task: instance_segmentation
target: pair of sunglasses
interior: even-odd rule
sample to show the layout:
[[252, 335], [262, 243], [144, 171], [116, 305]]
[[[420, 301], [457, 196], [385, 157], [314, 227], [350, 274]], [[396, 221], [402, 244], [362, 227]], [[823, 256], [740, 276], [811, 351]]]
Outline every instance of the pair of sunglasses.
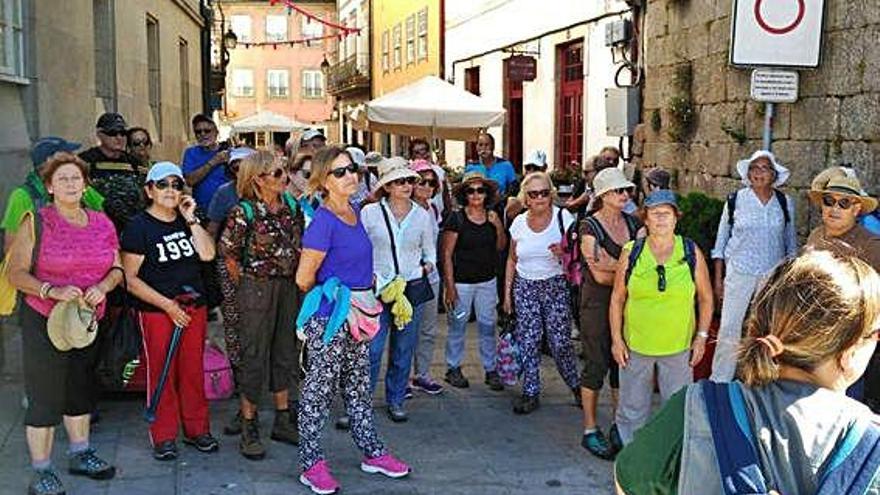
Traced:
[[631, 188], [617, 188], [612, 191], [618, 194], [629, 194], [629, 192], [633, 189]]
[[132, 141], [131, 144], [132, 147], [136, 147], [147, 146], [151, 145], [151, 142], [147, 140], [139, 140], [137, 141]]
[[433, 179], [423, 179], [425, 178], [418, 180], [418, 185], [429, 187], [437, 187], [439, 182]]
[[349, 165], [331, 170], [330, 173], [335, 178], [339, 179], [343, 178], [346, 174], [357, 174], [359, 169], [358, 165], [354, 163], [350, 163]]
[[415, 185], [420, 180], [414, 177], [405, 177], [403, 178], [396, 179], [390, 182], [390, 183], [394, 185], [401, 186], [405, 184], [411, 185]]
[[543, 189], [541, 190], [532, 190], [526, 192], [527, 196], [531, 199], [545, 198], [550, 196], [552, 190], [548, 189]]
[[667, 284], [665, 265], [656, 265], [656, 269], [658, 276], [658, 292], [665, 292]]
[[271, 176], [276, 179], [280, 179], [285, 173], [285, 170], [282, 168], [277, 168], [270, 172], [266, 172], [259, 174], [260, 177]]
[[209, 134], [213, 132], [213, 128], [197, 128], [195, 129], [194, 130], [194, 134], [198, 136], [199, 135], [205, 135]]
[[847, 197], [836, 199], [830, 195], [822, 195], [822, 204], [826, 207], [831, 208], [836, 205], [842, 210], [846, 210], [850, 209], [853, 205], [855, 201], [852, 199]]
[[184, 182], [179, 179], [165, 179], [158, 181], [154, 182], [153, 185], [157, 190], [164, 190], [170, 187], [171, 188], [176, 191], [182, 191], [184, 188]]
[[538, 165], [529, 164], [524, 166], [524, 170], [528, 173], [539, 171], [543, 171], [545, 167], [536, 166]]
[[124, 136], [127, 134], [125, 130], [102, 130], [101, 133], [109, 137], [117, 137]]
[[466, 191], [465, 191], [467, 195], [473, 195], [475, 194], [484, 195], [487, 193], [487, 189], [484, 187], [471, 187], [466, 189]]

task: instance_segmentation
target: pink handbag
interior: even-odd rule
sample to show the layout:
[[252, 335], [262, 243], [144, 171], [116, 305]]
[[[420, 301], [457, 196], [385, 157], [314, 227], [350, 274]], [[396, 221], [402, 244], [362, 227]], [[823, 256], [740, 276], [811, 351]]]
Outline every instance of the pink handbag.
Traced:
[[208, 400], [220, 400], [230, 398], [234, 391], [234, 381], [230, 362], [224, 352], [215, 344], [208, 342], [205, 347], [203, 358], [204, 378], [205, 395]]

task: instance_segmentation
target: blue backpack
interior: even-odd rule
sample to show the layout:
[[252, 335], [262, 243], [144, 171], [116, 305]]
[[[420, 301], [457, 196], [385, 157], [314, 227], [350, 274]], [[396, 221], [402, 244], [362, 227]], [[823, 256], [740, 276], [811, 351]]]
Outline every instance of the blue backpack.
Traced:
[[[706, 380], [700, 383], [710, 425], [724, 495], [767, 494], [769, 489], [760, 467], [754, 433], [748, 421], [745, 403], [738, 383], [717, 383]], [[843, 440], [839, 442], [820, 468], [817, 495], [862, 495], [867, 493], [880, 466], [880, 431], [874, 423], [861, 428], [858, 424], [848, 430]]]

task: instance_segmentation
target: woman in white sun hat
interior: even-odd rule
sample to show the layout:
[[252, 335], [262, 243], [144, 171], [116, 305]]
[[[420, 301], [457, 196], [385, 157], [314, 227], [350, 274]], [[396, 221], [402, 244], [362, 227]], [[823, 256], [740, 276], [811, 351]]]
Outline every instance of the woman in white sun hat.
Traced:
[[714, 261], [714, 290], [717, 303], [722, 306], [721, 321], [713, 363], [711, 379], [715, 381], [731, 381], [736, 370], [736, 353], [741, 337], [742, 322], [753, 294], [761, 279], [783, 258], [795, 255], [797, 248], [794, 199], [778, 190], [790, 176], [789, 170], [780, 164], [770, 151], [760, 150], [753, 153], [750, 158], [738, 162], [736, 168], [744, 187], [728, 196], [721, 217], [715, 244], [711, 254]]
[[415, 298], [408, 289], [404, 296], [411, 307], [408, 321], [400, 317], [397, 307], [401, 302], [399, 297], [390, 303], [389, 292], [396, 292], [395, 286], [422, 285], [422, 296], [431, 290], [427, 275], [436, 268], [436, 239], [433, 233], [431, 215], [411, 199], [414, 186], [420, 179], [420, 175], [410, 169], [408, 161], [401, 157], [391, 157], [379, 163], [379, 178], [375, 194], [380, 198], [378, 202], [365, 206], [361, 213], [361, 219], [374, 248], [373, 253], [374, 274], [377, 289], [386, 304], [380, 320], [380, 330], [371, 343], [371, 385], [374, 390], [379, 379], [381, 360], [387, 339], [391, 348], [385, 379], [388, 414], [395, 423], [408, 420], [403, 404], [417, 342], [420, 322], [425, 303], [436, 296]]

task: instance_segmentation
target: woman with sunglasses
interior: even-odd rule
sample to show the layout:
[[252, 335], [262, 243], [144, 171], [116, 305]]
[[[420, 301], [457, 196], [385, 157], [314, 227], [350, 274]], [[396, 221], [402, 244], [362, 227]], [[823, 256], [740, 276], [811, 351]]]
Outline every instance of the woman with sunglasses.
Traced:
[[877, 493], [880, 488], [876, 442], [879, 433], [876, 418], [868, 408], [845, 396], [845, 390], [863, 374], [875, 350], [880, 329], [880, 278], [872, 268], [855, 257], [840, 257], [827, 251], [811, 251], [778, 264], [756, 296], [744, 325], [745, 336], [737, 354], [738, 381], [728, 383], [698, 382], [673, 395], [616, 459], [615, 474], [617, 493], [630, 495], [732, 493], [811, 494], [815, 493], [854, 494]]
[[485, 373], [484, 383], [493, 391], [503, 391], [503, 384], [496, 370], [496, 328], [498, 295], [497, 284], [497, 254], [507, 246], [507, 237], [499, 216], [491, 209], [498, 199], [498, 188], [495, 182], [486, 178], [481, 172], [468, 172], [453, 190], [453, 195], [461, 207], [448, 215], [442, 226], [441, 248], [445, 292], [444, 301], [447, 309], [448, 333], [445, 353], [447, 366], [445, 381], [455, 388], [469, 388], [469, 382], [460, 369], [465, 349], [465, 335], [467, 323], [472, 310], [476, 315], [479, 338], [479, 354]]
[[579, 226], [581, 256], [586, 265], [579, 297], [580, 334], [584, 366], [581, 374], [580, 387], [583, 415], [583, 429], [582, 446], [595, 456], [608, 460], [612, 459], [621, 446], [616, 425], [612, 424], [609, 431], [610, 442], [597, 424], [598, 397], [607, 376], [612, 398], [612, 419], [617, 408], [619, 381], [617, 365], [611, 354], [611, 338], [608, 315], [611, 292], [623, 245], [635, 239], [641, 229], [637, 219], [623, 211], [629, 199], [629, 190], [635, 187], [618, 168], [613, 167], [600, 170], [593, 179], [594, 198], [591, 203], [592, 210]]
[[313, 218], [315, 211], [320, 205], [322, 200], [320, 194], [314, 194], [308, 193], [308, 183], [311, 173], [311, 165], [313, 158], [312, 153], [300, 152], [295, 155], [290, 161], [288, 172], [290, 179], [287, 190], [297, 201], [303, 212], [305, 225], [307, 227]]
[[[200, 261], [211, 261], [215, 255], [215, 245], [209, 233], [202, 228], [195, 214], [196, 204], [192, 197], [184, 192], [185, 183], [180, 167], [170, 162], [158, 162], [148, 171], [145, 192], [150, 204], [146, 210], [132, 219], [121, 237], [122, 260], [127, 276], [128, 290], [137, 298], [144, 343], [144, 353], [148, 378], [147, 403], [159, 402], [155, 420], [149, 430], [154, 459], [171, 460], [177, 457], [176, 439], [182, 422], [185, 443], [203, 452], [215, 452], [219, 444], [210, 434], [208, 405], [204, 392], [203, 356], [207, 317]], [[169, 343], [176, 326], [183, 327], [183, 332], [166, 385], [160, 398], [150, 396], [163, 368]]]
[[795, 224], [795, 206], [793, 198], [776, 189], [784, 184], [790, 175], [789, 170], [781, 165], [770, 151], [758, 150], [751, 157], [737, 162], [736, 169], [745, 187], [728, 196], [720, 220], [714, 247], [711, 253], [714, 264], [714, 292], [716, 303], [721, 306], [721, 318], [713, 361], [711, 379], [716, 382], [732, 380], [735, 374], [736, 353], [742, 334], [742, 323], [753, 295], [760, 282], [779, 261], [788, 256], [794, 256], [798, 248]]
[[238, 173], [237, 186], [241, 202], [231, 210], [219, 244], [229, 275], [235, 286], [239, 312], [238, 333], [241, 348], [237, 375], [242, 423], [239, 451], [245, 458], [255, 460], [265, 457], [265, 448], [260, 437], [257, 409], [267, 379], [275, 409], [271, 439], [291, 444], [298, 444], [296, 417], [288, 408], [290, 390], [296, 392], [298, 345], [293, 329], [299, 306], [299, 296], [294, 280], [299, 258], [303, 219], [301, 211], [286, 191], [289, 180], [284, 159], [267, 150], [259, 150], [242, 159]]
[[372, 341], [370, 351], [372, 387], [374, 391], [378, 381], [385, 342], [389, 341], [390, 350], [385, 379], [385, 393], [389, 417], [395, 422], [405, 422], [408, 418], [403, 406], [421, 321], [426, 301], [408, 301], [412, 308], [411, 317], [407, 323], [398, 322], [394, 308], [399, 302], [390, 303], [385, 293], [396, 284], [428, 283], [427, 276], [436, 268], [436, 243], [431, 225], [433, 217], [411, 199], [413, 188], [421, 176], [408, 168], [408, 163], [402, 156], [383, 159], [378, 168], [380, 173], [376, 188], [379, 201], [363, 207], [361, 218], [373, 246], [373, 267], [376, 280], [377, 291], [382, 293], [386, 304], [380, 320], [379, 332]]
[[[306, 295], [302, 311], [297, 320], [298, 331], [303, 335], [308, 352], [308, 364], [302, 390], [299, 413], [301, 482], [315, 493], [325, 494], [336, 493], [340, 486], [331, 473], [321, 446], [321, 438], [332, 401], [338, 390], [344, 398], [354, 442], [364, 455], [361, 465], [362, 470], [369, 473], [380, 473], [393, 478], [407, 476], [410, 468], [390, 454], [375, 430], [370, 389], [369, 335], [342, 322], [334, 316], [337, 305], [372, 299], [374, 282], [372, 244], [356, 208], [348, 201], [358, 188], [358, 169], [344, 148], [332, 146], [321, 149], [315, 156], [308, 192], [322, 195], [325, 199], [303, 237], [303, 253], [296, 277], [299, 288]], [[349, 294], [347, 301], [342, 299], [344, 293]]]
[[613, 356], [620, 369], [620, 390], [616, 421], [621, 441], [625, 445], [632, 441], [634, 432], [646, 423], [650, 415], [655, 379], [655, 371], [662, 401], [666, 401], [678, 390], [692, 382], [693, 368], [702, 358], [713, 312], [713, 298], [708, 268], [701, 251], [692, 241], [674, 233], [680, 213], [674, 193], [669, 190], [658, 190], [650, 194], [645, 201], [647, 238], [624, 245], [619, 268], [616, 273], [609, 311]]
[[150, 135], [147, 129], [140, 127], [132, 127], [127, 130], [127, 149], [129, 154], [138, 161], [138, 166], [146, 171], [152, 166], [154, 162], [151, 158], [152, 142]]
[[[440, 290], [440, 277], [439, 270], [432, 270], [428, 275], [428, 279], [435, 297], [424, 304], [421, 320], [418, 324], [419, 334], [413, 365], [415, 372], [411, 383], [411, 387], [430, 395], [436, 395], [442, 393], [443, 387], [430, 376], [430, 368], [433, 358], [435, 343], [437, 334], [438, 306], [441, 295]], [[440, 210], [433, 200], [440, 191], [441, 184], [433, 165], [430, 161], [423, 159], [417, 159], [410, 162], [410, 169], [417, 173], [420, 177], [413, 189], [412, 200], [428, 212], [431, 222], [431, 238], [435, 244], [439, 241], [441, 214]]]
[[514, 335], [520, 347], [523, 370], [522, 396], [514, 402], [513, 412], [517, 414], [529, 414], [538, 408], [541, 387], [539, 374], [541, 338], [545, 332], [558, 370], [567, 386], [577, 395], [578, 378], [576, 357], [570, 340], [571, 320], [568, 286], [563, 273], [561, 262], [562, 232], [568, 229], [574, 219], [570, 213], [553, 205], [554, 189], [550, 176], [544, 172], [532, 172], [523, 179], [519, 198], [526, 208], [526, 213], [515, 218], [510, 229], [510, 247], [506, 270], [503, 306], [505, 313], [512, 314], [515, 305], [516, 327]]

